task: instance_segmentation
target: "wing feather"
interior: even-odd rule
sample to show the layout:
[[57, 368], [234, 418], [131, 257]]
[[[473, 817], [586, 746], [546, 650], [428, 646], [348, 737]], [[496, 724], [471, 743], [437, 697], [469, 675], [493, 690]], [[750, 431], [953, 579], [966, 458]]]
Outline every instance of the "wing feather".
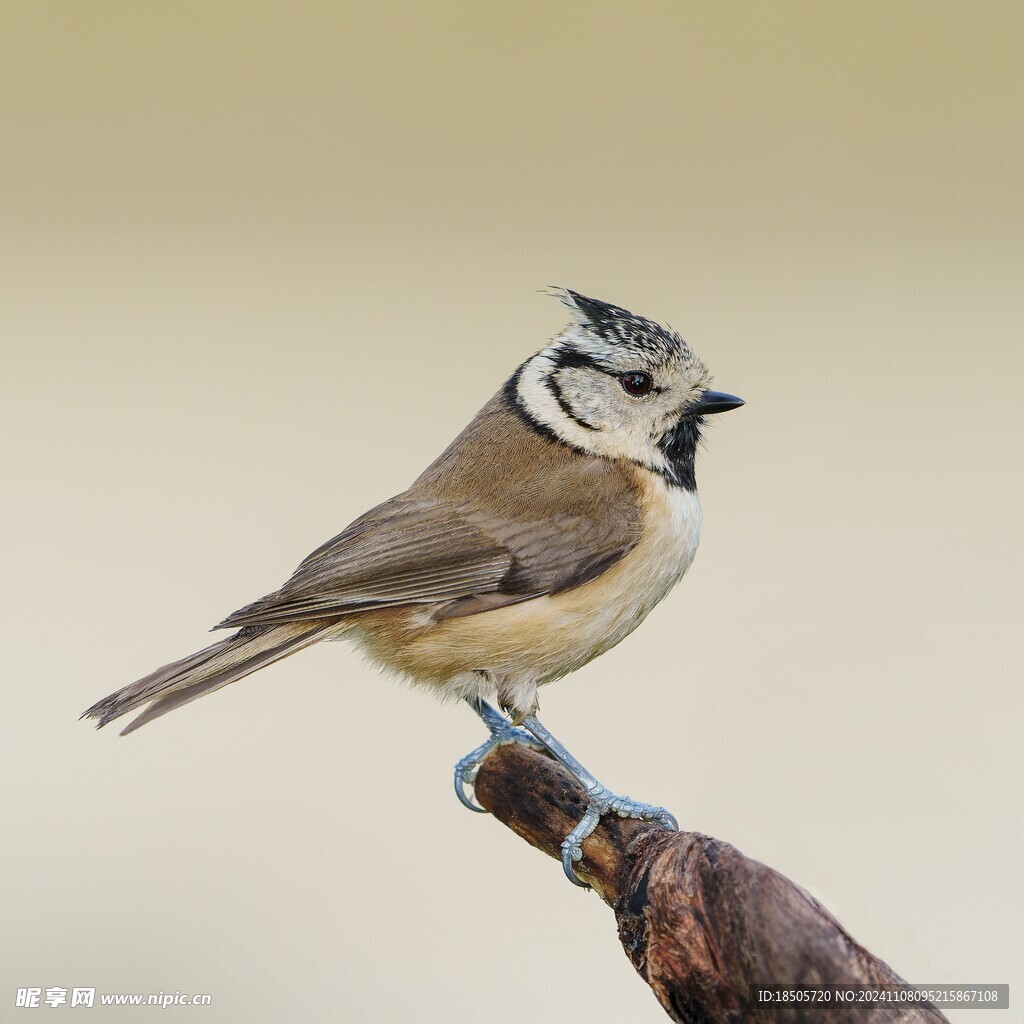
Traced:
[[219, 625], [223, 628], [342, 616], [363, 610], [414, 604], [435, 604], [440, 617], [471, 614], [585, 584], [609, 568], [638, 542], [641, 531], [637, 487], [625, 469], [603, 460], [573, 452], [524, 426], [500, 392], [409, 490], [362, 515], [344, 531], [308, 556], [281, 589], [233, 613]]
[[512, 569], [514, 553], [456, 514], [453, 508], [418, 502], [412, 509], [396, 498], [393, 509], [385, 505], [370, 514], [375, 521], [369, 530], [361, 519], [306, 559], [280, 590], [236, 612], [221, 623], [224, 627], [324, 617], [375, 607], [437, 602], [495, 590]]
[[[593, 523], [577, 516], [526, 522], [457, 509], [449, 505], [418, 502], [412, 509], [396, 498], [392, 509], [383, 506], [370, 514], [374, 521], [370, 528], [361, 520], [306, 559], [281, 589], [239, 610], [219, 625], [232, 627], [338, 616], [362, 610], [412, 604], [433, 604], [497, 594], [506, 600], [495, 601], [493, 596], [478, 606], [482, 610], [587, 583], [621, 556], [636, 542], [617, 529], [597, 530]], [[468, 614], [473, 603], [448, 614]]]

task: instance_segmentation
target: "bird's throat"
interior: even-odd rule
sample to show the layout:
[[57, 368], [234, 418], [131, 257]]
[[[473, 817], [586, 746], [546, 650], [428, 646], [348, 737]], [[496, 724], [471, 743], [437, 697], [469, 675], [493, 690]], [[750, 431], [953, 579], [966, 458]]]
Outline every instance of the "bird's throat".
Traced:
[[672, 431], [664, 435], [658, 445], [668, 464], [668, 472], [664, 475], [674, 484], [690, 491], [696, 491], [695, 466], [696, 451], [700, 440], [702, 418], [692, 416], [682, 418]]

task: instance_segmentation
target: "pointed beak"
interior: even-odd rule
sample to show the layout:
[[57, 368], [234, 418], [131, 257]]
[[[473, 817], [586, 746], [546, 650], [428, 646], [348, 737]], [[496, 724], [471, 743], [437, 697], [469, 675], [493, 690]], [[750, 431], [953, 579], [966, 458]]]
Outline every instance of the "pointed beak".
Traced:
[[716, 391], [706, 390], [701, 397], [687, 412], [691, 415], [706, 415], [726, 412], [744, 405], [744, 401], [736, 396]]

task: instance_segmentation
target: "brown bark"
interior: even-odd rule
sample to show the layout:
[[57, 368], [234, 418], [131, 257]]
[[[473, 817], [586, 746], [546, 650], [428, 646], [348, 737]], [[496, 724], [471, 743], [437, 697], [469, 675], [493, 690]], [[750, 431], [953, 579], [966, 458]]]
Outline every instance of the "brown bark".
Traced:
[[[615, 912], [620, 940], [628, 957], [673, 1020], [690, 1024], [751, 1021], [877, 1024], [938, 1022], [947, 1019], [933, 1007], [828, 1003], [816, 1005], [758, 1001], [757, 990], [780, 985], [808, 986], [903, 985], [896, 973], [853, 940], [831, 914], [809, 894], [772, 869], [744, 856], [729, 844], [694, 832], [671, 833], [654, 824], [606, 816], [597, 831], [583, 844], [584, 858], [576, 870]], [[530, 844], [559, 859], [561, 841], [581, 817], [585, 806], [584, 791], [566, 770], [553, 759], [518, 745], [505, 745], [491, 754], [481, 767], [474, 787], [479, 803]]]

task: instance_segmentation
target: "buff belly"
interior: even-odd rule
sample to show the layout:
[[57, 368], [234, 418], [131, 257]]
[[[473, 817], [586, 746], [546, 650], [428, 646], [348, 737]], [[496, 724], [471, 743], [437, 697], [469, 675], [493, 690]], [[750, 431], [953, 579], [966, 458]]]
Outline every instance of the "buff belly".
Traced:
[[430, 606], [415, 606], [364, 613], [345, 630], [346, 638], [355, 640], [374, 662], [415, 682], [454, 687], [460, 697], [468, 686], [466, 676], [482, 673], [543, 684], [581, 667], [628, 636], [689, 568], [699, 543], [701, 523], [700, 505], [696, 493], [667, 484], [661, 477], [640, 470], [644, 497], [645, 525], [641, 542], [600, 577], [575, 589], [468, 616], [437, 621], [432, 618]]

